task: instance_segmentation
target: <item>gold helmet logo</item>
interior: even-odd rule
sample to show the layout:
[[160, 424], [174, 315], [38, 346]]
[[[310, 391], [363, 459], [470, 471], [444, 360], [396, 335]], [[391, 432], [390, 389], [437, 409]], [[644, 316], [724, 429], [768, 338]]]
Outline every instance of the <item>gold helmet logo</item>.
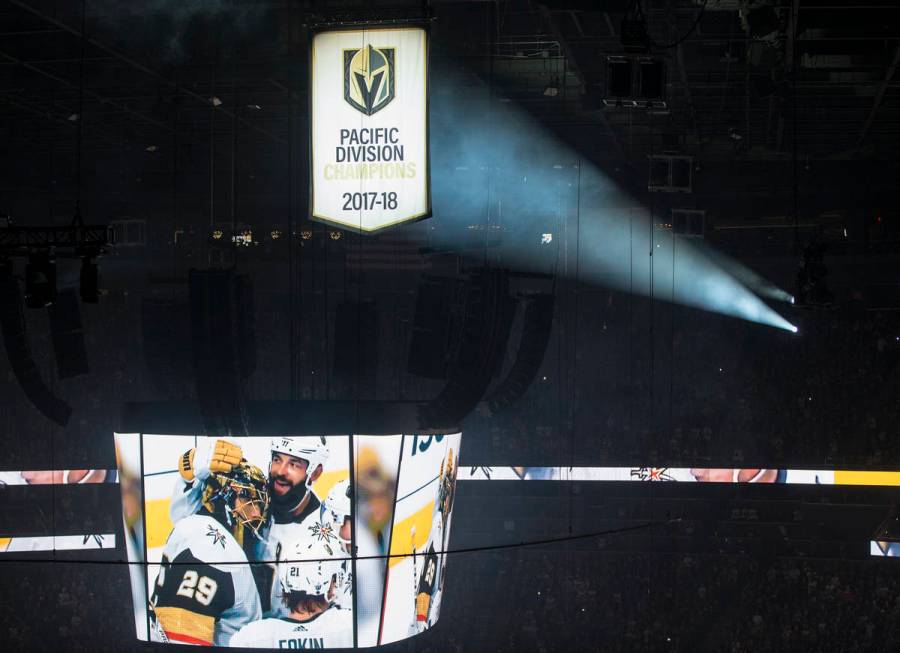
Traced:
[[395, 89], [394, 70], [395, 48], [377, 48], [370, 45], [360, 49], [344, 51], [344, 98], [353, 107], [369, 117], [384, 107], [394, 98]]

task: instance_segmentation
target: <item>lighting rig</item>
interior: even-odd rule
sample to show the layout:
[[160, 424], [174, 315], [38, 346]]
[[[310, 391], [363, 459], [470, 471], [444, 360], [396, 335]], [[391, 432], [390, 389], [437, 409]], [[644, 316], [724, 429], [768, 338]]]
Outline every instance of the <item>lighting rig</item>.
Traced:
[[81, 259], [80, 294], [82, 301], [89, 303], [97, 303], [99, 277], [96, 259], [106, 252], [107, 247], [112, 244], [111, 233], [108, 225], [85, 225], [80, 214], [76, 214], [71, 224], [67, 226], [16, 226], [8, 215], [0, 215], [0, 262], [17, 257], [27, 258], [25, 270], [25, 302], [29, 308], [41, 308], [52, 304], [56, 297], [56, 259], [61, 258]]

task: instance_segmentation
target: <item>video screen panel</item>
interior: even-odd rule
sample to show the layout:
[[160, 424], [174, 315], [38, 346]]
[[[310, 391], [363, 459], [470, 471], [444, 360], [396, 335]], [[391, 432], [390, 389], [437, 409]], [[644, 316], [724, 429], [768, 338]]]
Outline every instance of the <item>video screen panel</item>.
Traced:
[[100, 469], [29, 470], [0, 471], [0, 501], [4, 506], [4, 511], [0, 517], [0, 554], [81, 550], [114, 549], [116, 545], [115, 533], [109, 532], [109, 521], [87, 518], [83, 523], [78, 524], [76, 515], [67, 512], [61, 515], [62, 519], [54, 519], [57, 498], [65, 501], [63, 493], [58, 494], [43, 486], [93, 485], [106, 483], [113, 484], [117, 483], [117, 471]]
[[[163, 643], [258, 648], [336, 648], [376, 646], [385, 632], [392, 642], [419, 632], [437, 621], [453, 484], [459, 449], [459, 436], [353, 436], [349, 435], [221, 438], [187, 435], [116, 435], [127, 549], [130, 562], [147, 561], [146, 568], [131, 564], [136, 633], [140, 639]], [[415, 544], [417, 565], [424, 564], [430, 550], [432, 570], [425, 574], [434, 586], [414, 586], [412, 575], [403, 592], [389, 591], [396, 511], [419, 502], [432, 509], [440, 496], [444, 499], [437, 528], [419, 526], [423, 539]], [[399, 473], [402, 454], [408, 443], [417, 450], [405, 472]], [[416, 606], [432, 602], [424, 623], [416, 629]], [[422, 473], [430, 478], [418, 492], [405, 491]], [[393, 615], [405, 612], [402, 628], [392, 623]]]
[[460, 439], [458, 435], [404, 435], [393, 526], [391, 530], [390, 557], [387, 572], [385, 607], [379, 640], [380, 644], [390, 643], [422, 632], [436, 623], [439, 615], [444, 583], [451, 516], [458, 466]]
[[33, 470], [11, 471], [0, 471], [0, 489], [8, 486], [31, 485], [59, 485], [82, 484], [117, 483], [117, 470], [93, 469], [83, 469], [81, 470]]
[[397, 482], [402, 440], [401, 436], [374, 436], [363, 435], [354, 437], [354, 480], [357, 488], [355, 518], [355, 544], [358, 557], [357, 565], [357, 646], [364, 647], [377, 645], [384, 603], [383, 599], [391, 532], [397, 488]]
[[900, 485], [900, 472], [843, 470], [733, 468], [622, 467], [584, 467], [578, 466], [554, 467], [501, 466], [473, 466], [464, 468], [459, 480], [515, 480], [540, 481], [656, 482], [745, 483], [804, 485], [847, 485], [892, 486]]
[[900, 557], [900, 542], [896, 542], [875, 540], [870, 540], [870, 555], [877, 557]]

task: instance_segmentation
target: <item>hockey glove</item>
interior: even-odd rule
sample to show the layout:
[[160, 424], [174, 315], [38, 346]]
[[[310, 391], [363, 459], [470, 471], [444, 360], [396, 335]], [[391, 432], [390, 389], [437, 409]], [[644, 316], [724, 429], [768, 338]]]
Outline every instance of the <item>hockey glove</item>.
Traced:
[[179, 460], [179, 471], [183, 479], [188, 482], [192, 482], [196, 479], [204, 482], [213, 473], [226, 473], [231, 471], [234, 466], [242, 460], [243, 454], [240, 447], [225, 440], [220, 439], [215, 441], [214, 445], [206, 441], [201, 442], [198, 446], [185, 452]]

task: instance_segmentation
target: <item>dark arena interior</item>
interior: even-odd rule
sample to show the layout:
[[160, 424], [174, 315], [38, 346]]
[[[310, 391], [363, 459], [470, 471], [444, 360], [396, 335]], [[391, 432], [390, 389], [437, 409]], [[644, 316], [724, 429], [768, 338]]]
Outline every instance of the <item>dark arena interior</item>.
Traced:
[[256, 648], [382, 648], [388, 651], [891, 651], [900, 649], [900, 564], [886, 559], [900, 555], [900, 165], [900, 7], [895, 0], [151, 0], [0, 0], [0, 618], [4, 651], [113, 651], [159, 649], [179, 643]]

